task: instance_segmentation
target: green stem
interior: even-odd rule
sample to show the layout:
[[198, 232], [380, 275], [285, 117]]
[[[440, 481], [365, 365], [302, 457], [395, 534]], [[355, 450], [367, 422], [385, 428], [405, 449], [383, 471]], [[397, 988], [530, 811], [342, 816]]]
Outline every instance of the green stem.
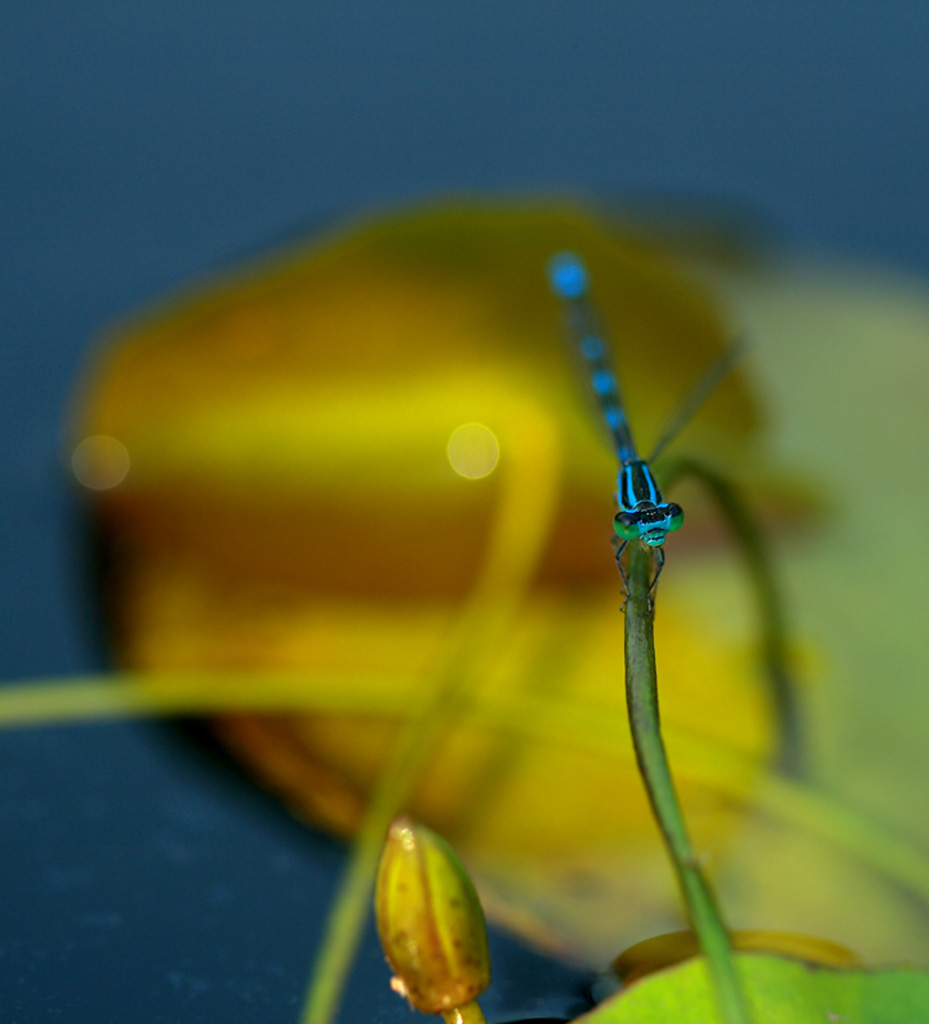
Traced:
[[660, 730], [653, 628], [653, 612], [648, 594], [653, 565], [650, 551], [639, 544], [630, 545], [628, 565], [628, 597], [625, 613], [625, 660], [627, 706], [636, 756], [652, 808], [672, 860], [690, 921], [706, 959], [724, 1024], [748, 1024], [750, 1017], [733, 958], [730, 939], [711, 889], [701, 870], [687, 831], [672, 779], [665, 747]]
[[[420, 698], [391, 690], [395, 677], [339, 673], [305, 673], [248, 670], [235, 673], [216, 672], [113, 674], [16, 683], [0, 681], [0, 730], [129, 718], [166, 718], [174, 715], [201, 716], [217, 713], [269, 712], [274, 714], [341, 713], [399, 717], [420, 712]], [[834, 845], [911, 893], [929, 906], [929, 864], [924, 853], [911, 842], [881, 826], [853, 808], [797, 779], [771, 774], [755, 796], [756, 809]], [[495, 733], [510, 744], [532, 741], [563, 745], [590, 755], [616, 755], [619, 735], [615, 724], [598, 706], [569, 701], [564, 695], [541, 695], [483, 693], [477, 702], [464, 708], [473, 725]], [[747, 770], [746, 755], [730, 748], [722, 748], [685, 730], [676, 732], [675, 744], [689, 751], [692, 771], [701, 766], [695, 779], [729, 801], [743, 801], [745, 795], [729, 787], [730, 778], [742, 777]]]
[[487, 1024], [486, 1020], [476, 1000], [462, 1006], [446, 1012], [442, 1014], [445, 1024]]
[[376, 869], [388, 824], [405, 806], [426, 762], [435, 754], [437, 744], [461, 711], [461, 688], [469, 673], [449, 668], [437, 695], [419, 716], [414, 715], [403, 731], [376, 783], [359, 832], [351, 848], [346, 868], [338, 888], [306, 997], [300, 1024], [329, 1024], [337, 1009], [370, 907]]
[[[510, 456], [501, 477], [499, 495], [482, 568], [425, 688], [429, 696], [418, 714], [413, 713], [400, 735], [377, 782], [332, 907], [300, 1016], [301, 1024], [329, 1024], [334, 1017], [370, 907], [378, 857], [389, 822], [408, 805], [418, 780], [467, 703], [473, 681], [479, 678], [489, 658], [512, 629], [513, 620], [542, 557], [556, 510], [561, 465], [558, 436], [548, 419], [529, 406], [516, 408], [508, 430], [503, 420], [498, 431]], [[474, 1024], [474, 1014], [480, 1012], [476, 1003], [466, 1024]]]
[[661, 480], [664, 487], [679, 479], [690, 475], [701, 481], [715, 499], [740, 548], [757, 598], [762, 654], [778, 724], [780, 747], [778, 766], [787, 776], [801, 776], [804, 763], [804, 746], [796, 690], [788, 665], [785, 617], [772, 559], [763, 535], [752, 513], [731, 483], [717, 471], [694, 457], [679, 457], [665, 461], [662, 467]]

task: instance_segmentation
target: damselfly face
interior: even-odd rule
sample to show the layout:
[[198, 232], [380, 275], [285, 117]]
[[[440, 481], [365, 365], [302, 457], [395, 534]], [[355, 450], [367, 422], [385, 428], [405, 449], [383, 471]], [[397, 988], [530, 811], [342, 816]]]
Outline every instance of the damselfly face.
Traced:
[[656, 547], [663, 544], [667, 534], [679, 530], [685, 517], [682, 509], [678, 504], [663, 502], [657, 505], [642, 502], [632, 511], [619, 511], [614, 518], [614, 530], [622, 540], [627, 541], [638, 539], [650, 547]]

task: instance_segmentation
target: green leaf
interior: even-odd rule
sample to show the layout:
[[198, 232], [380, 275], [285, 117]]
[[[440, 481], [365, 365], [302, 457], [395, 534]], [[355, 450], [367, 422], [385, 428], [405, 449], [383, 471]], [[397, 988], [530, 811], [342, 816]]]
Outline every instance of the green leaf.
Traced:
[[[929, 972], [899, 968], [872, 972], [861, 970], [835, 970], [774, 956], [743, 954], [735, 958], [750, 1003], [755, 1024], [908, 1024], [929, 1019]], [[579, 1020], [589, 1024], [718, 1024], [719, 1019], [704, 960], [695, 958], [675, 967], [647, 976], [602, 1004]]]

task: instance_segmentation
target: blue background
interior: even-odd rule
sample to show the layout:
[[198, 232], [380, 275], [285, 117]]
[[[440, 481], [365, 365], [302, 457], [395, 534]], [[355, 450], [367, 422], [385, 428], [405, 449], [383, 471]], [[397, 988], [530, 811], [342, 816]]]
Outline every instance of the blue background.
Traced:
[[[0, 232], [0, 463], [4, 470], [0, 518], [0, 671], [5, 679], [81, 672], [100, 664], [80, 567], [80, 535], [61, 457], [61, 426], [77, 373], [93, 338], [113, 318], [306, 223], [359, 209], [448, 192], [659, 194], [713, 197], [758, 210], [793, 245], [929, 272], [929, 8], [919, 3], [516, 3], [248, 3], [226, 0], [26, 4], [13, 0], [0, 10]], [[0, 818], [4, 822], [0, 908], [0, 1015], [4, 1020], [291, 1021], [340, 855], [337, 845], [308, 835], [265, 798], [160, 727], [126, 724], [11, 733], [0, 736]], [[579, 976], [539, 969], [531, 956], [499, 938], [497, 1016], [535, 1012], [529, 993], [553, 994], [553, 1012], [576, 1009]], [[344, 1020], [408, 1016], [398, 1000], [382, 993], [386, 974], [371, 944]]]

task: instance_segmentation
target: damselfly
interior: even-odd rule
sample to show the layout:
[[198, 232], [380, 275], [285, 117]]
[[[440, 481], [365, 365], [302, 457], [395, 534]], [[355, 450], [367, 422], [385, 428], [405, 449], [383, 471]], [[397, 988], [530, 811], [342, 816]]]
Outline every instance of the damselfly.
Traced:
[[568, 328], [589, 368], [591, 384], [607, 426], [619, 467], [616, 494], [618, 509], [613, 522], [616, 563], [627, 591], [627, 579], [622, 560], [624, 552], [630, 541], [639, 540], [653, 551], [656, 563], [656, 571], [648, 592], [653, 593], [664, 564], [664, 543], [668, 534], [676, 531], [683, 525], [684, 513], [680, 505], [665, 501], [650, 466], [682, 429], [739, 356], [743, 348], [741, 341], [729, 347], [700, 382], [672, 419], [647, 460], [638, 456], [627, 417], [618, 375], [611, 365], [607, 340], [590, 297], [588, 275], [582, 260], [575, 253], [564, 252], [553, 257], [549, 265], [549, 279], [553, 291], [565, 304]]

